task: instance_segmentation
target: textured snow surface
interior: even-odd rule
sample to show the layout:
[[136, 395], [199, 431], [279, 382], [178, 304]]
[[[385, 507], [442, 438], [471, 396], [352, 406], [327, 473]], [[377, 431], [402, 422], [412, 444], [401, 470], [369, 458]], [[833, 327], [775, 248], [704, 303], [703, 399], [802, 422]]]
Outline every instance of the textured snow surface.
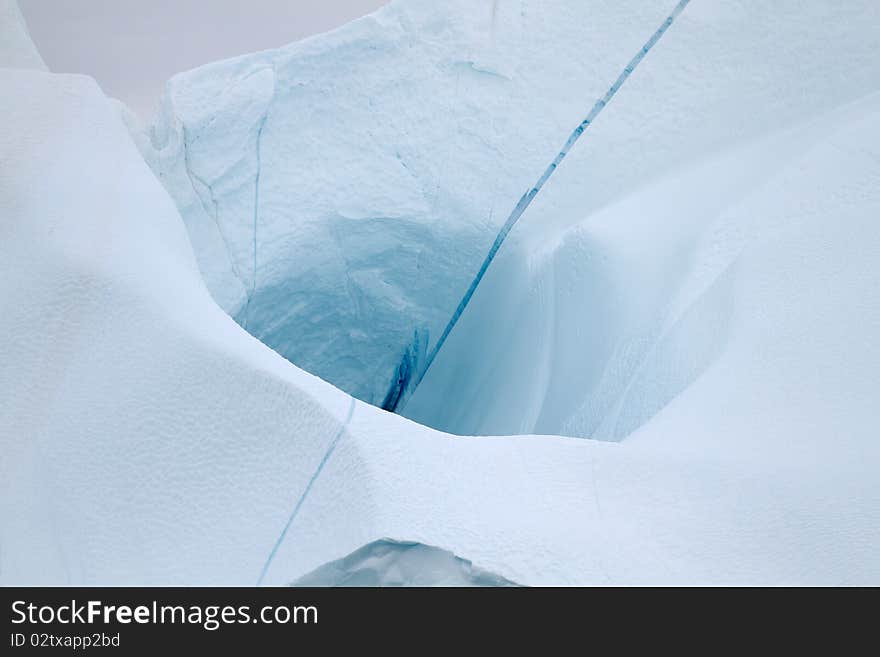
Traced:
[[384, 539], [369, 544], [342, 558], [324, 565], [294, 582], [293, 586], [491, 586], [517, 586], [508, 580], [483, 570], [445, 550], [417, 543]]
[[[590, 104], [671, 8], [660, 3], [597, 3], [585, 21], [583, 3], [431, 3], [410, 0], [321, 38], [182, 75], [169, 86], [166, 141], [134, 143], [121, 110], [87, 77], [1, 68], [0, 135], [0, 584], [288, 584], [304, 577], [373, 577], [405, 583], [481, 574], [523, 584], [880, 584], [880, 447], [876, 439], [880, 227], [880, 121], [874, 3], [694, 3], [640, 68], [517, 227], [407, 411], [453, 430], [572, 433], [605, 441], [554, 436], [456, 437], [356, 400], [260, 343], [229, 316], [252, 328], [289, 303], [278, 330], [336, 373], [363, 373], [361, 396], [378, 395], [415, 329], [446, 321], [503, 217]], [[250, 274], [257, 216], [257, 286]], [[387, 328], [388, 349], [373, 342]], [[558, 50], [540, 42], [558, 34]]]

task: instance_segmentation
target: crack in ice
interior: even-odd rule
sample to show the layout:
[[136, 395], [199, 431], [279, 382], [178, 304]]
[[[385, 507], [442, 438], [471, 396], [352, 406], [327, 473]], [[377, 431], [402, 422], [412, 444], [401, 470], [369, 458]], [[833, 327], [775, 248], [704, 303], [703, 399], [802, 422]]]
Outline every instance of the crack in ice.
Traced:
[[357, 400], [352, 396], [346, 418], [337, 431], [327, 448], [323, 456], [303, 491], [297, 500], [291, 513], [288, 518], [286, 523], [265, 562], [255, 586], [261, 585], [278, 551], [311, 490], [336, 448], [352, 419]]
[[247, 329], [250, 317], [250, 307], [252, 299], [256, 292], [257, 278], [257, 232], [260, 195], [260, 181], [262, 166], [261, 149], [262, 135], [274, 97], [274, 90], [273, 95], [259, 124], [256, 137], [256, 171], [254, 185], [254, 201], [252, 227], [252, 276], [251, 287], [247, 297], [244, 313], [243, 328]]
[[[214, 194], [213, 183], [209, 183], [192, 169], [189, 157], [189, 147], [201, 137], [202, 133], [197, 134], [192, 140], [188, 139], [188, 131], [186, 125], [175, 112], [174, 117], [181, 128], [183, 143], [184, 168], [194, 192], [206, 214], [213, 219], [217, 231], [224, 245], [233, 275], [239, 280], [246, 295], [245, 306], [236, 313], [236, 319], [243, 316], [241, 323], [246, 330], [249, 322], [251, 302], [256, 290], [257, 264], [257, 232], [260, 192], [260, 180], [262, 167], [261, 152], [263, 131], [277, 92], [275, 65], [274, 64], [253, 71], [234, 84], [239, 85], [254, 76], [270, 69], [273, 74], [273, 84], [272, 93], [266, 104], [266, 108], [258, 124], [255, 140], [256, 156], [256, 171], [254, 181], [254, 201], [252, 225], [252, 277], [249, 285], [239, 268], [229, 241], [222, 228], [219, 218], [219, 205]], [[196, 184], [196, 182], [207, 189], [213, 212], [209, 210]], [[218, 119], [215, 114], [202, 129], [206, 130]]]
[[[219, 218], [219, 205], [216, 199], [212, 183], [209, 183], [192, 169], [189, 159], [189, 145], [195, 142], [198, 137], [192, 140], [188, 140], [188, 131], [186, 125], [180, 119], [176, 117], [181, 126], [183, 145], [184, 169], [194, 193], [206, 215], [212, 219], [225, 249], [232, 273], [247, 291], [246, 283], [236, 264], [230, 242], [222, 228]], [[213, 212], [209, 210], [196, 183], [204, 187], [207, 191]]]
[[[548, 166], [533, 187], [523, 195], [500, 230], [478, 271], [439, 338], [426, 359], [424, 367], [420, 369], [409, 390], [402, 390], [395, 393], [393, 407], [385, 409], [395, 412], [403, 406], [421, 382], [451, 332], [457, 323], [510, 231], [567, 155], [570, 150], [587, 128], [595, 120], [647, 54], [689, 4], [690, 0], [680, 0], [671, 13], [627, 65], [603, 97], [597, 100], [585, 119], [576, 127], [554, 159]], [[405, 359], [409, 357], [409, 350], [404, 355]], [[404, 365], [400, 364], [398, 370]]]

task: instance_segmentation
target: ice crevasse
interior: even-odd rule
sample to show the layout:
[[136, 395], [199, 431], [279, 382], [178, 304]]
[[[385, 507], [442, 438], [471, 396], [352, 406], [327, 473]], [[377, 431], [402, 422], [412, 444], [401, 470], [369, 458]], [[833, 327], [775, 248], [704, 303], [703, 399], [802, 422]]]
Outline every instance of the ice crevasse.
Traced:
[[[509, 212], [556, 154], [566, 137], [670, 12], [675, 2], [432, 2], [403, 0], [327, 35], [185, 72], [171, 79], [158, 116], [141, 140], [148, 160], [180, 208], [208, 287], [219, 304], [247, 330], [291, 361], [370, 404], [382, 405], [407, 357], [416, 370], [439, 336]], [[727, 343], [726, 301], [684, 330], [676, 321], [698, 289], [710, 286], [713, 273], [735, 254], [713, 255], [710, 229], [734, 234], [744, 250], [751, 248], [768, 222], [747, 223], [734, 207], [789, 167], [815, 155], [805, 147], [826, 137], [827, 129], [851, 116], [843, 109], [877, 90], [877, 3], [738, 2], [692, 2], [572, 152], [511, 234], [463, 318], [404, 414], [423, 423], [460, 434], [547, 433], [620, 440], [649, 419], [719, 356]], [[668, 351], [672, 343], [696, 339], [686, 329], [705, 335], [690, 365]], [[679, 370], [679, 381], [645, 362], [652, 358]], [[803, 190], [796, 179], [778, 197], [791, 198]], [[699, 172], [714, 167], [710, 181]]]
[[[880, 488], [875, 481], [880, 452], [872, 431], [879, 311], [874, 287], [880, 240], [880, 104], [871, 3], [792, 5], [694, 2], [546, 188], [501, 254], [406, 411], [423, 424], [372, 407], [417, 328], [433, 336], [445, 323], [507, 212], [591, 103], [670, 10], [662, 3], [556, 3], [431, 3], [408, 0], [322, 37], [181, 74], [172, 81], [153, 130], [131, 136], [117, 108], [88, 77], [46, 73], [1, 49], [0, 87], [15, 103], [0, 103], [0, 391], [0, 582], [7, 583], [281, 583], [394, 561], [375, 546], [423, 545], [433, 564], [520, 584], [661, 583], [876, 583], [880, 577]], [[551, 436], [455, 437], [425, 424], [461, 433], [564, 433], [607, 440]], [[8, 11], [0, 35], [24, 28]]]

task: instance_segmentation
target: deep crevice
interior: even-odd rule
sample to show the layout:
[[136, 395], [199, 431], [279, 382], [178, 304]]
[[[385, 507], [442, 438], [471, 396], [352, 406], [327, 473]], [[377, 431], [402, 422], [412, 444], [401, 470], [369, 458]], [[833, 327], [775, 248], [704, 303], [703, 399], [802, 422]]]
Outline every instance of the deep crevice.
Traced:
[[[383, 402], [383, 409], [395, 411], [401, 410], [419, 385], [474, 295], [485, 274], [511, 230], [587, 128], [599, 115], [648, 53], [687, 6], [691, 0], [680, 0], [671, 13], [627, 65], [603, 97], [596, 102], [586, 117], [573, 131], [561, 149], [531, 189], [524, 194], [512, 211], [497, 235], [489, 251], [438, 340], [428, 355], [423, 367], [419, 368], [413, 377], [409, 348], [405, 351], [398, 367], [396, 381], [386, 397], [386, 401], [393, 397], [393, 406], [389, 408]], [[400, 376], [402, 372], [406, 373], [405, 377]]]

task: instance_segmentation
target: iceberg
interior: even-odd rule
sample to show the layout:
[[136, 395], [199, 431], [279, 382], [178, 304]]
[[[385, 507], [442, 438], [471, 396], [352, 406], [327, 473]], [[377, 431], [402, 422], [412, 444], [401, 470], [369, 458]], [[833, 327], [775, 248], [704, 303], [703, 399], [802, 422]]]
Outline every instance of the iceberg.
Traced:
[[875, 290], [880, 241], [880, 102], [875, 3], [691, 3], [519, 221], [402, 416], [379, 409], [408, 349], [408, 371], [418, 371], [513, 205], [580, 117], [671, 10], [670, 2], [469, 3], [403, 0], [340, 30], [283, 48], [211, 65], [173, 78], [155, 124], [145, 132], [90, 77], [41, 71], [18, 14], [4, 10], [0, 33], [19, 35], [0, 72], [0, 132], [0, 584], [472, 584], [567, 585], [616, 584], [866, 585], [880, 583], [880, 447], [874, 437], [880, 303]]

